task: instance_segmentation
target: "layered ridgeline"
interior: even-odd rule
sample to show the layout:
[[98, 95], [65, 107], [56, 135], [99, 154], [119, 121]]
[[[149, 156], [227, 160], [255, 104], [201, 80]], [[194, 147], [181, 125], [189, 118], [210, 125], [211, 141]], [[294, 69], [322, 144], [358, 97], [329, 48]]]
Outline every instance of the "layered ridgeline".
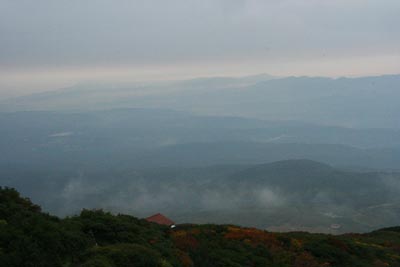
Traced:
[[241, 116], [273, 120], [277, 119], [303, 121], [320, 124], [370, 128], [399, 128], [398, 119], [400, 115], [400, 109], [397, 101], [400, 97], [399, 87], [400, 81], [400, 75], [391, 75], [371, 77], [333, 79], [320, 77], [297, 77], [273, 78], [269, 76], [262, 75], [258, 76], [239, 78], [208, 78], [174, 82], [168, 82], [153, 84], [83, 84], [60, 90], [0, 101], [0, 111], [43, 110], [79, 110], [113, 108], [157, 108], [170, 109], [193, 112], [205, 115]]
[[[400, 219], [400, 181], [398, 171], [400, 164], [400, 135], [397, 129], [358, 129], [318, 125], [289, 121], [269, 121], [245, 118], [200, 116], [177, 111], [154, 109], [118, 109], [104, 111], [56, 112], [49, 111], [0, 113], [0, 184], [15, 187], [54, 214], [61, 216], [78, 213], [83, 207], [96, 208], [100, 206], [109, 210], [143, 216], [161, 211], [174, 216], [178, 222], [212, 223], [231, 223], [271, 230], [302, 230], [318, 232], [339, 233], [351, 231], [364, 232], [398, 223]], [[282, 161], [283, 168], [275, 169], [276, 161]], [[334, 167], [321, 168], [318, 162], [322, 162]], [[292, 159], [309, 159], [317, 162], [297, 161]], [[286, 170], [293, 170], [289, 175]]]
[[276, 233], [230, 225], [178, 225], [173, 229], [127, 215], [115, 215], [99, 210], [84, 210], [78, 215], [61, 219], [42, 212], [40, 207], [31, 203], [29, 199], [23, 198], [14, 189], [0, 188], [0, 266], [14, 267], [35, 266], [51, 267], [64, 266], [106, 267], [133, 266], [202, 266], [206, 267], [221, 266], [229, 267], [250, 266], [333, 266], [342, 267], [369, 266], [400, 266], [400, 227], [387, 228], [366, 234], [348, 234], [337, 236], [300, 232], [286, 233]]
[[0, 166], [31, 167], [47, 169], [88, 169], [154, 167], [167, 167], [176, 166], [189, 167], [228, 164], [253, 164], [300, 158], [305, 158], [325, 162], [333, 165], [366, 169], [400, 169], [400, 129], [385, 129], [349, 128], [319, 125], [292, 121], [270, 121], [236, 117], [200, 116], [189, 113], [158, 109], [119, 109], [105, 111], [57, 112], [46, 111], [32, 112], [0, 113]]

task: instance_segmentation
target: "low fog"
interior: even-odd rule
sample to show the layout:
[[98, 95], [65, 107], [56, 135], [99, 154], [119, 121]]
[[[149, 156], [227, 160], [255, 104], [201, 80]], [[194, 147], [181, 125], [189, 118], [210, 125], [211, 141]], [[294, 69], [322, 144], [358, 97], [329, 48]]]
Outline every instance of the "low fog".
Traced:
[[[126, 213], [141, 217], [145, 217], [160, 212], [172, 217], [178, 223], [233, 223], [248, 226], [284, 231], [306, 229], [310, 231], [336, 233], [352, 231], [367, 231], [387, 225], [396, 224], [399, 219], [398, 212], [400, 201], [400, 173], [346, 171], [308, 160], [290, 160], [267, 164], [235, 167], [229, 165], [197, 168], [167, 168], [99, 173], [93, 172], [82, 172], [75, 175], [66, 173], [61, 178], [59, 173], [48, 180], [38, 176], [39, 172], [31, 172], [30, 176], [39, 178], [33, 187], [27, 187], [23, 183], [26, 174], [19, 174], [19, 179], [10, 179], [8, 184], [19, 188], [23, 194], [31, 196], [34, 201], [42, 205], [44, 210], [60, 216], [74, 215], [84, 208], [103, 209], [116, 213]], [[340, 225], [339, 229], [331, 229], [332, 224]], [[382, 217], [376, 218], [375, 213], [379, 213]]]

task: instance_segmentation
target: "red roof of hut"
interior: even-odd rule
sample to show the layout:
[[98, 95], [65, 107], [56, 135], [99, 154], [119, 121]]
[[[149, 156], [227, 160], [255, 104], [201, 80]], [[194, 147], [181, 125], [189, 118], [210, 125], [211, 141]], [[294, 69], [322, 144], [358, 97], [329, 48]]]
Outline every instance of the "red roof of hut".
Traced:
[[145, 219], [149, 222], [153, 222], [161, 225], [165, 225], [170, 226], [176, 224], [173, 221], [163, 215], [159, 213], [156, 214], [151, 216]]

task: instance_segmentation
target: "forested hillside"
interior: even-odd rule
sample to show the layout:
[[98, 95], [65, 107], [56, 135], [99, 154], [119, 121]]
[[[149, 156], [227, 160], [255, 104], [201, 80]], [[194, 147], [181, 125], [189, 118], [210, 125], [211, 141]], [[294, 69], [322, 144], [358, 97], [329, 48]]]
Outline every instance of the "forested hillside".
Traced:
[[248, 266], [307, 266], [311, 267], [322, 266], [354, 267], [359, 266], [400, 266], [400, 228], [396, 227], [383, 229], [366, 234], [348, 234], [337, 236], [300, 232], [286, 233], [274, 233], [252, 228], [246, 228], [230, 225], [179, 225], [173, 229], [130, 216], [120, 214], [116, 215], [100, 210], [84, 210], [78, 215], [61, 219], [42, 212], [40, 207], [32, 203], [29, 199], [21, 197], [15, 189], [0, 188], [0, 265], [9, 267], [38, 266], [83, 266], [87, 267], [124, 266], [200, 266], [209, 267], [218, 266], [231, 267]]

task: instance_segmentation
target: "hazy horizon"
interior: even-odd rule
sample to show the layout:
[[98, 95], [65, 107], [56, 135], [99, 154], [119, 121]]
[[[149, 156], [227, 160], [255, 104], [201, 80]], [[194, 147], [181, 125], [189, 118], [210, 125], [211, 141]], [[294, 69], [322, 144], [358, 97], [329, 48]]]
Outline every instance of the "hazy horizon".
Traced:
[[346, 77], [392, 74], [400, 72], [400, 36], [397, 29], [400, 19], [396, 11], [400, 9], [400, 2], [392, 0], [382, 1], [371, 0], [365, 1], [354, 0], [348, 1], [296, 1], [292, 0], [278, 1], [245, 0], [191, 1], [174, 0], [166, 2], [154, 1], [108, 1], [56, 1], [45, 0], [41, 2], [0, 0], [0, 34], [2, 38], [0, 45], [0, 97], [4, 98], [60, 88], [87, 81], [113, 82], [118, 81], [137, 81], [176, 80], [207, 76], [243, 76], [261, 73], [266, 73], [276, 76], [313, 76]]
[[[60, 90], [64, 90], [78, 86], [93, 85], [108, 85], [110, 86], [109, 90], [113, 90], [114, 86], [125, 85], [154, 85], [172, 82], [181, 82], [205, 79], [234, 78], [240, 79], [242, 78], [262, 76], [269, 76], [275, 79], [281, 79], [293, 77], [321, 78], [338, 79], [346, 79], [367, 78], [372, 77], [395, 76], [400, 75], [400, 73], [388, 73], [364, 75], [348, 75], [350, 76], [342, 75], [337, 76], [321, 75], [298, 75], [278, 76], [272, 75], [269, 73], [249, 73], [245, 75], [215, 75], [185, 76], [177, 77], [173, 76], [169, 77], [162, 77], [150, 79], [143, 78], [141, 79], [131, 79], [126, 77], [122, 78], [106, 79], [90, 79], [86, 78], [82, 79], [74, 79], [73, 81], [65, 82], [51, 82], [53, 81], [45, 82], [41, 81], [38, 88], [30, 83], [26, 85], [23, 81], [24, 86], [12, 88], [15, 89], [10, 91], [8, 87], [0, 87], [0, 101], [9, 100], [15, 98], [27, 96], [39, 93], [46, 93], [55, 92]], [[41, 74], [45, 76], [50, 75], [45, 72]], [[14, 83], [13, 86], [17, 86]], [[18, 79], [17, 75], [15, 78]]]

